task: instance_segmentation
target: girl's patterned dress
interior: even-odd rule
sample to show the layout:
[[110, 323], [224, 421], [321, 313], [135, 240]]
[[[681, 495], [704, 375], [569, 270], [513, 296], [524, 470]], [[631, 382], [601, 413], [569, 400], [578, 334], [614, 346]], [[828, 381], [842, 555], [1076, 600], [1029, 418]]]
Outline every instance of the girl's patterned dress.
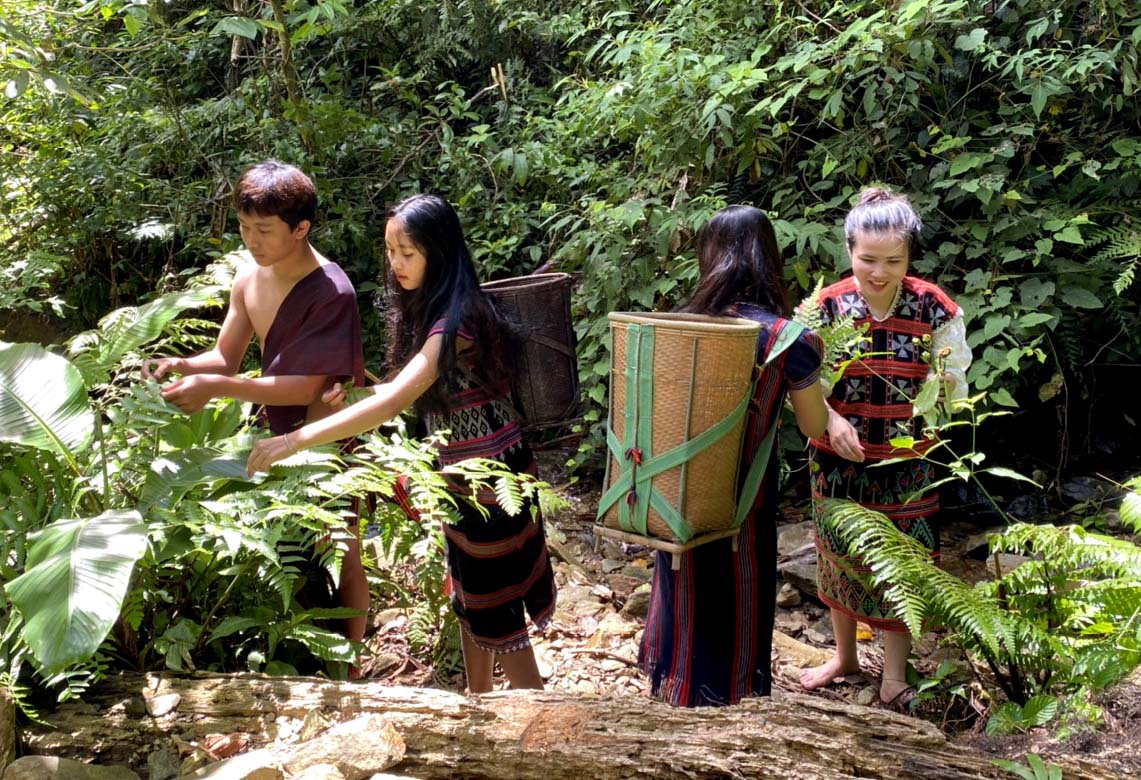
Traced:
[[[477, 500], [488, 512], [487, 518], [464, 500], [456, 503], [460, 518], [456, 524], [444, 524], [451, 604], [463, 628], [481, 649], [499, 654], [526, 649], [530, 644], [525, 614], [539, 631], [552, 619], [556, 602], [556, 589], [541, 516], [533, 518], [529, 503], [517, 516], [508, 515], [498, 504], [493, 491], [482, 491]], [[516, 473], [536, 473], [534, 458], [523, 437], [518, 417], [503, 399], [509, 397], [509, 382], [505, 380], [500, 388], [485, 389], [474, 379], [474, 337], [461, 325], [456, 338], [467, 342], [456, 357], [459, 369], [449, 383], [445, 410], [424, 416], [428, 434], [447, 430], [446, 443], [439, 447], [438, 461], [442, 467], [475, 457], [499, 460]], [[403, 491], [398, 491], [398, 501], [415, 517]], [[429, 335], [444, 332], [440, 321], [430, 330]], [[456, 485], [456, 491], [468, 495], [463, 485]]]
[[[894, 616], [882, 590], [871, 586], [866, 565], [861, 560], [844, 555], [837, 537], [821, 523], [822, 498], [847, 498], [886, 515], [902, 531], [921, 542], [938, 560], [940, 540], [935, 518], [939, 508], [939, 495], [933, 491], [907, 504], [908, 496], [935, 479], [934, 466], [918, 457], [878, 467], [877, 461], [922, 453], [935, 443], [922, 438], [922, 418], [912, 416], [912, 403], [931, 369], [922, 355], [953, 322], [961, 324], [961, 309], [937, 286], [910, 276], [903, 279], [887, 317], [877, 321], [851, 276], [824, 289], [819, 298], [825, 322], [851, 314], [856, 324], [869, 324], [865, 335], [872, 342], [861, 351], [872, 356], [851, 363], [833, 388], [829, 404], [855, 427], [867, 460], [859, 464], [837, 455], [826, 438], [809, 442], [813, 512], [817, 523], [818, 595], [826, 605], [883, 630], [901, 632], [908, 628]], [[891, 439], [910, 436], [917, 442], [913, 451], [903, 452], [892, 447]], [[969, 356], [965, 343], [957, 347]], [[933, 336], [925, 345], [922, 337]]]

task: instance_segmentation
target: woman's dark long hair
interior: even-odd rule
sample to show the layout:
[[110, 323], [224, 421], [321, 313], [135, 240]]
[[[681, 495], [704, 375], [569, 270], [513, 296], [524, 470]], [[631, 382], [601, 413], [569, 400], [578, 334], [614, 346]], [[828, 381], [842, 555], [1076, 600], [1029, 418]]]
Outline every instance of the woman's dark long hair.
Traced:
[[461, 324], [473, 337], [476, 354], [471, 368], [479, 382], [499, 396], [505, 392], [501, 386], [508, 375], [506, 364], [510, 330], [479, 285], [458, 214], [446, 200], [437, 196], [420, 194], [410, 197], [390, 210], [388, 219], [396, 219], [412, 242], [422, 251], [427, 261], [422, 285], [411, 291], [403, 291], [389, 267], [388, 285], [392, 302], [388, 312], [388, 340], [387, 369], [392, 372], [399, 371], [423, 346], [433, 325], [441, 320], [445, 322], [438, 368], [439, 378], [414, 405], [420, 411], [440, 411], [444, 409], [448, 386], [456, 370], [456, 336]]
[[777, 315], [788, 315], [789, 311], [783, 279], [783, 268], [772, 224], [763, 212], [751, 206], [733, 205], [718, 211], [702, 228], [698, 237], [698, 261], [700, 276], [697, 288], [691, 299], [678, 310], [683, 312], [714, 315], [722, 314], [732, 303], [753, 303]]

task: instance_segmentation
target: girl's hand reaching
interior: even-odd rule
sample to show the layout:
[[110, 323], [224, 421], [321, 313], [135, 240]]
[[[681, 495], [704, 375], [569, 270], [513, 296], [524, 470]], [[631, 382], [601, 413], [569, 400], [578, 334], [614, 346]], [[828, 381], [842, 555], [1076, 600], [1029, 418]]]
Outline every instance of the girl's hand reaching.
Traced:
[[832, 447], [838, 454], [847, 459], [856, 462], [864, 462], [865, 456], [858, 435], [853, 425], [833, 410], [830, 410], [827, 431], [829, 440]]
[[343, 387], [341, 383], [335, 383], [333, 387], [322, 394], [321, 399], [323, 403], [333, 408], [338, 408], [345, 404], [347, 396], [347, 392]]
[[296, 451], [289, 441], [289, 434], [263, 439], [256, 442], [247, 462], [247, 475], [252, 477], [257, 471], [266, 471], [275, 463], [291, 455]]

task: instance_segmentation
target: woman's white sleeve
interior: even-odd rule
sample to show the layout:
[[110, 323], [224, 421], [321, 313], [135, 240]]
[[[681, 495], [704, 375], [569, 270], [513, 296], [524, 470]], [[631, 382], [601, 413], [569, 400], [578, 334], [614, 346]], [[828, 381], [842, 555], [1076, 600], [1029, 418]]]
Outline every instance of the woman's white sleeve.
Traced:
[[945, 359], [945, 372], [950, 380], [949, 399], [964, 399], [968, 393], [966, 373], [972, 361], [972, 355], [966, 339], [966, 328], [961, 311], [932, 334], [932, 354], [937, 355], [944, 349], [951, 350]]

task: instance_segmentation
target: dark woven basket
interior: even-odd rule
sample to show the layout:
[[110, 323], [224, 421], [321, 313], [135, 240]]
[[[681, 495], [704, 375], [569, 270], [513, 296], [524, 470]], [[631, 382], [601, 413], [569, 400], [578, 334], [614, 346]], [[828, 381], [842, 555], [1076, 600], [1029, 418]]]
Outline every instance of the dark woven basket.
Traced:
[[494, 281], [482, 285], [484, 291], [494, 298], [501, 311], [516, 325], [522, 338], [521, 353], [516, 356], [513, 380], [516, 398], [529, 426], [546, 425], [569, 420], [574, 417], [578, 407], [579, 387], [574, 331], [570, 315], [570, 298], [572, 278], [569, 274], [551, 273]]

